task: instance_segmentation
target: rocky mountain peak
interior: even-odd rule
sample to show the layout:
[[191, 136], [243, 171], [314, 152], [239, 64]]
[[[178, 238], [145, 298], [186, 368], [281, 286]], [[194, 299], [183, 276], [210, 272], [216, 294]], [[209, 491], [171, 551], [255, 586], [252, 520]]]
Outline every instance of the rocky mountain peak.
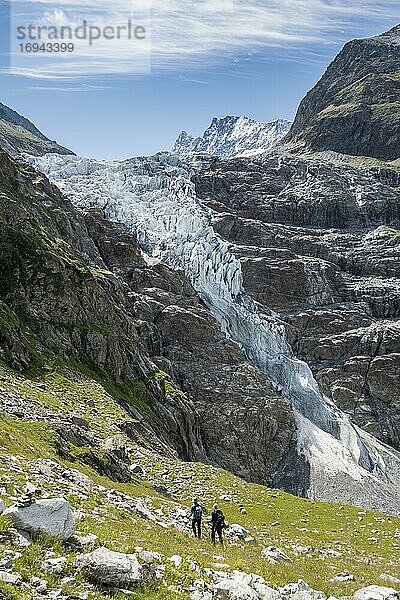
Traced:
[[214, 117], [210, 125], [200, 137], [194, 137], [184, 131], [178, 137], [173, 147], [173, 151], [184, 154], [189, 153], [202, 152], [230, 158], [236, 156], [249, 156], [261, 153], [276, 145], [286, 134], [290, 127], [290, 122], [284, 119], [278, 119], [268, 123], [259, 122], [243, 115], [239, 116], [229, 115], [221, 117]]
[[385, 43], [389, 44], [400, 45], [400, 24], [383, 33], [370, 39], [379, 41], [379, 43]]
[[301, 102], [287, 140], [303, 143], [313, 150], [330, 150], [352, 155], [370, 156], [387, 160], [396, 160], [400, 155], [400, 54], [398, 48], [400, 37], [400, 25], [376, 37], [349, 41], [328, 68], [320, 80]]

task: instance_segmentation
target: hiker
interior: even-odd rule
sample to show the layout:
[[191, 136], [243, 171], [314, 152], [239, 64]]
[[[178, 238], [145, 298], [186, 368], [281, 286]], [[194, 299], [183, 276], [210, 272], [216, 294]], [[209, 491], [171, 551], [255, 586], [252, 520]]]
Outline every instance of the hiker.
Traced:
[[223, 512], [219, 509], [217, 504], [214, 504], [212, 513], [211, 517], [212, 523], [211, 536], [211, 540], [214, 545], [216, 541], [216, 534], [218, 535], [219, 541], [222, 546], [223, 544], [223, 538], [222, 533], [225, 526], [225, 518]]
[[193, 498], [193, 504], [191, 508], [192, 524], [192, 529], [195, 537], [201, 538], [201, 530], [203, 511], [203, 507], [199, 503], [197, 498]]

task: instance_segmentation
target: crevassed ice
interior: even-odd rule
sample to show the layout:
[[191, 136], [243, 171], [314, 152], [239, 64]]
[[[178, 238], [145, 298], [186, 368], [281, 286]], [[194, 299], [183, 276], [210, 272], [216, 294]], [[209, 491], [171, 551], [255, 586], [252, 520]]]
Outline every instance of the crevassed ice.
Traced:
[[377, 462], [364, 445], [356, 429], [345, 416], [321, 393], [308, 365], [296, 358], [286, 340], [283, 325], [272, 311], [268, 312], [245, 293], [242, 283], [241, 264], [230, 251], [228, 244], [215, 233], [211, 224], [212, 213], [197, 200], [189, 168], [174, 154], [162, 153], [153, 157], [111, 162], [51, 154], [41, 157], [29, 157], [30, 161], [47, 175], [79, 208], [102, 207], [110, 220], [122, 223], [135, 232], [143, 250], [151, 256], [161, 259], [174, 268], [182, 269], [229, 337], [240, 344], [248, 358], [269, 376], [291, 402], [296, 414], [299, 431], [299, 451], [306, 454], [310, 461], [329, 466], [329, 470], [343, 471], [360, 480], [365, 469], [372, 471]]

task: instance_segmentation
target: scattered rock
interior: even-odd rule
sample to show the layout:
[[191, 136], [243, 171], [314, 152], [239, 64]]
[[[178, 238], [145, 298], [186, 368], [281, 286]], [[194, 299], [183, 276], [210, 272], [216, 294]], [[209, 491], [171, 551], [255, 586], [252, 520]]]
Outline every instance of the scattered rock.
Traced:
[[152, 513], [150, 509], [147, 505], [145, 500], [144, 499], [140, 497], [136, 499], [135, 504], [135, 511], [138, 516], [144, 519], [147, 519], [153, 521], [157, 521], [157, 517]]
[[21, 507], [15, 505], [5, 510], [3, 514], [9, 517], [15, 526], [20, 530], [26, 531], [30, 533], [39, 534], [66, 540], [73, 535], [75, 528], [75, 519], [68, 502], [64, 498], [39, 500], [27, 506]]
[[292, 546], [294, 553], [298, 555], [308, 555], [312, 554], [315, 550], [315, 548], [308, 546], [295, 545], [293, 546]]
[[275, 590], [267, 586], [265, 581], [261, 576], [235, 571], [224, 577], [211, 586], [213, 593], [213, 598], [224, 600], [279, 600], [279, 593]]
[[22, 578], [20, 574], [18, 573], [13, 573], [6, 571], [0, 571], [0, 580], [1, 582], [13, 585], [17, 585], [21, 582]]
[[374, 585], [369, 586], [358, 590], [354, 595], [354, 600], [399, 600], [399, 594], [395, 589], [386, 587], [382, 587]]
[[48, 582], [45, 580], [38, 577], [31, 577], [30, 581], [30, 585], [34, 588], [35, 592], [40, 594], [45, 593], [48, 587]]
[[200, 579], [195, 581], [194, 581], [192, 585], [189, 590], [190, 592], [190, 600], [213, 600], [213, 594], [211, 590], [207, 585], [204, 580]]
[[324, 557], [325, 558], [340, 558], [343, 556], [341, 552], [336, 551], [332, 549], [323, 549], [319, 551], [320, 555]]
[[0, 560], [0, 571], [3, 570], [8, 570], [12, 568], [13, 564], [13, 559], [11, 556], [7, 556]]
[[355, 580], [354, 576], [349, 573], [348, 571], [344, 571], [344, 572], [338, 574], [334, 577], [330, 579], [330, 582], [334, 583], [343, 582], [350, 582]]
[[226, 578], [213, 586], [214, 593], [213, 597], [219, 600], [260, 600], [257, 592], [244, 582], [240, 583], [235, 579], [230, 579]]
[[31, 542], [30, 543], [30, 538], [29, 533], [24, 531], [20, 531], [14, 528], [10, 528], [5, 532], [8, 538], [12, 544], [21, 548], [25, 548], [29, 546]]
[[174, 563], [174, 564], [176, 568], [180, 568], [182, 564], [183, 560], [181, 556], [179, 555], [172, 555], [168, 560]]
[[292, 596], [300, 592], [313, 592], [312, 588], [305, 582], [300, 578], [297, 583], [290, 583], [283, 587], [279, 588], [279, 591], [282, 596]]
[[161, 484], [155, 484], [154, 486], [154, 490], [159, 494], [164, 496], [168, 498], [173, 498], [173, 494], [171, 492], [165, 485]]
[[165, 571], [165, 566], [161, 564], [162, 559], [162, 555], [157, 552], [153, 552], [145, 550], [142, 548], [135, 548], [135, 553], [141, 564], [143, 580], [148, 583], [152, 583], [156, 581], [161, 579], [164, 575]]
[[74, 415], [69, 416], [71, 423], [78, 426], [88, 430], [90, 428], [87, 420], [81, 417]]
[[82, 536], [76, 536], [76, 535], [72, 537], [68, 540], [68, 544], [81, 551], [90, 551], [95, 549], [99, 544], [99, 540], [97, 536], [91, 533], [86, 534], [88, 535]]
[[56, 558], [46, 558], [43, 564], [43, 569], [47, 572], [53, 575], [62, 575], [67, 559], [64, 557], [58, 557]]
[[277, 548], [270, 546], [272, 547], [267, 547], [263, 548], [261, 553], [263, 558], [269, 562], [273, 564], [277, 564], [283, 562], [291, 562], [291, 560], [284, 552]]
[[141, 465], [137, 464], [132, 464], [129, 468], [130, 472], [135, 475], [140, 475], [138, 476], [144, 477], [146, 476], [146, 472], [144, 468]]
[[3, 513], [6, 507], [5, 508], [5, 504], [0, 498], [0, 516]]
[[247, 530], [242, 526], [238, 524], [231, 524], [226, 528], [225, 533], [226, 537], [231, 540], [243, 540], [248, 536], [249, 532], [248, 530]]

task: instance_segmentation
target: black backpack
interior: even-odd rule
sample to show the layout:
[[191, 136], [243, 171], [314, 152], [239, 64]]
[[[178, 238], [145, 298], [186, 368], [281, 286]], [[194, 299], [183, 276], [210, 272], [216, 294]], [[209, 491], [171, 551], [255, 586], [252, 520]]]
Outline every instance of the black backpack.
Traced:
[[203, 510], [200, 504], [196, 504], [195, 506], [194, 504], [193, 519], [197, 521], [201, 520], [203, 511]]
[[221, 510], [219, 508], [216, 512], [215, 525], [222, 528], [224, 525], [225, 519], [223, 514]]

